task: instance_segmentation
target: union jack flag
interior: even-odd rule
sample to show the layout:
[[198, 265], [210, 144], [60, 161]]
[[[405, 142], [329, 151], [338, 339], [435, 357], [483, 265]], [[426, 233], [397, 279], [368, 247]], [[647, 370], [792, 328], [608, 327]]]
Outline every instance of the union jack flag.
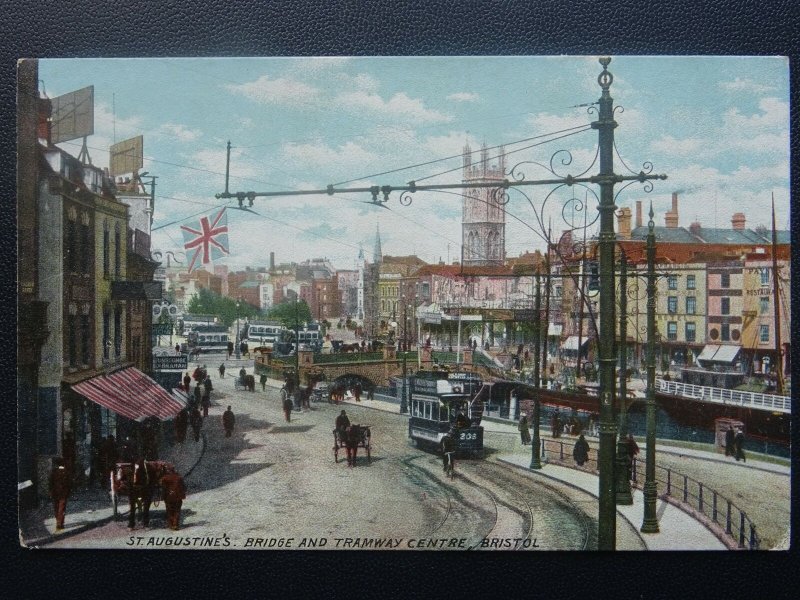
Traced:
[[188, 267], [190, 273], [201, 264], [208, 264], [212, 260], [220, 258], [229, 254], [227, 215], [224, 208], [215, 215], [203, 216], [199, 221], [199, 227], [181, 226], [185, 244], [184, 247], [187, 252], [187, 256], [191, 256]]

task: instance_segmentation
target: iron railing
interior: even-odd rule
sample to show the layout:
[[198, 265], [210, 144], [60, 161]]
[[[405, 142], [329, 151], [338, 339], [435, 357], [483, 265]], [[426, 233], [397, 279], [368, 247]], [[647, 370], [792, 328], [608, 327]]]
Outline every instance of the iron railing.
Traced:
[[656, 379], [656, 391], [666, 394], [696, 399], [706, 402], [744, 407], [770, 411], [791, 412], [791, 397], [760, 393], [732, 390], [708, 386], [704, 386]]
[[[756, 526], [743, 510], [711, 487], [684, 474], [656, 465], [656, 481], [659, 497], [669, 500], [701, 516], [707, 523], [717, 525], [739, 549], [757, 550], [760, 546], [760, 539], [757, 533]], [[541, 455], [543, 460], [596, 473], [597, 469], [597, 449], [590, 448], [588, 461], [580, 468], [575, 465], [572, 454], [575, 443], [573, 440], [541, 439]], [[641, 488], [645, 480], [645, 461], [634, 458], [631, 467], [631, 482], [633, 486]]]

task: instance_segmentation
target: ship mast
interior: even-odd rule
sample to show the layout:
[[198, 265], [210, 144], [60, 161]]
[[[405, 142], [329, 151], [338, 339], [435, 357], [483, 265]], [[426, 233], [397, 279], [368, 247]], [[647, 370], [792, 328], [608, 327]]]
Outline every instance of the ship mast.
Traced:
[[784, 384], [783, 379], [783, 363], [781, 337], [780, 304], [777, 256], [777, 240], [774, 201], [774, 192], [772, 198], [772, 263], [774, 308], [775, 334], [777, 362], [776, 369], [776, 395], [783, 395]]

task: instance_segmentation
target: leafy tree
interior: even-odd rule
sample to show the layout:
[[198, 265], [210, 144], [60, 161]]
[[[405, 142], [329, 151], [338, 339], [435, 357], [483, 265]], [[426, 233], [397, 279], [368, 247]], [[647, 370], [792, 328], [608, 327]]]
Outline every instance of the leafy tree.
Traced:
[[191, 313], [206, 314], [213, 315], [219, 317], [221, 323], [229, 327], [233, 324], [237, 316], [242, 319], [246, 318], [251, 319], [261, 317], [263, 314], [261, 310], [243, 301], [239, 301], [239, 308], [235, 299], [219, 295], [208, 289], [201, 289], [198, 293], [190, 299], [187, 305], [187, 311]]
[[304, 324], [312, 321], [311, 311], [307, 303], [303, 299], [297, 302], [291, 301], [285, 301], [272, 307], [268, 313], [268, 318], [279, 321], [287, 328], [293, 329], [297, 320], [301, 328]]

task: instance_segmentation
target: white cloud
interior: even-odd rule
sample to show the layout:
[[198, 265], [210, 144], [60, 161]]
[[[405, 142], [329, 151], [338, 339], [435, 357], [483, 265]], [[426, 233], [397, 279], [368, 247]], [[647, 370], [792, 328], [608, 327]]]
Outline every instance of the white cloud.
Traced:
[[282, 146], [281, 150], [287, 161], [297, 166], [313, 166], [318, 169], [329, 172], [333, 169], [347, 167], [357, 167], [363, 165], [377, 157], [356, 143], [349, 141], [344, 144], [335, 148], [323, 143], [317, 144], [301, 144], [289, 143]]
[[478, 94], [467, 92], [457, 92], [447, 96], [446, 99], [457, 102], [477, 102], [480, 98]]
[[233, 93], [264, 104], [305, 104], [315, 100], [320, 94], [319, 90], [302, 82], [285, 78], [270, 79], [268, 75], [263, 75], [254, 81], [241, 84], [231, 84], [225, 85], [226, 89]]
[[188, 142], [195, 141], [202, 136], [202, 131], [190, 129], [183, 125], [170, 123], [161, 124], [160, 131], [172, 136], [173, 136], [182, 142]]
[[734, 129], [745, 135], [754, 130], [761, 130], [765, 128], [788, 128], [789, 116], [789, 103], [775, 98], [762, 98], [759, 102], [760, 113], [749, 115], [742, 114], [739, 109], [735, 108], [729, 110], [724, 114], [723, 123], [725, 127]]
[[751, 79], [737, 77], [732, 81], [719, 82], [719, 87], [728, 91], [741, 92], [750, 92], [758, 94], [766, 93], [775, 89], [775, 87], [757, 83]]
[[653, 152], [670, 155], [687, 156], [693, 155], [702, 150], [707, 150], [709, 145], [708, 140], [694, 137], [683, 139], [677, 139], [670, 135], [665, 135], [651, 143], [650, 148]]
[[341, 93], [333, 102], [349, 109], [370, 111], [389, 118], [399, 118], [411, 120], [420, 123], [448, 122], [453, 120], [452, 116], [444, 114], [438, 111], [426, 108], [421, 100], [409, 97], [405, 92], [399, 92], [386, 101], [378, 94], [360, 91]]

